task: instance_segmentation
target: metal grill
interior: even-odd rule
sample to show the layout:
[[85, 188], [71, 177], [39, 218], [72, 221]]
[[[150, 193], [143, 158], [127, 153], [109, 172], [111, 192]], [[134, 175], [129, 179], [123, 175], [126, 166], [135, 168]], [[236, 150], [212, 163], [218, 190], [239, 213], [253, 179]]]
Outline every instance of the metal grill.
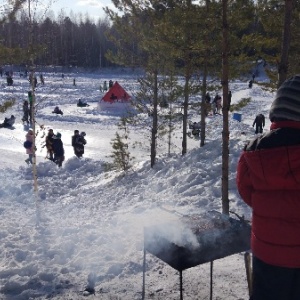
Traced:
[[[237, 253], [250, 250], [250, 241], [251, 227], [247, 222], [242, 219], [233, 218], [215, 211], [199, 215], [185, 216], [181, 216], [179, 222], [169, 222], [144, 228], [144, 267], [145, 265], [146, 252], [149, 252], [180, 272], [180, 282], [181, 300], [182, 298], [182, 271], [192, 267], [231, 255]], [[144, 280], [143, 278], [143, 295], [144, 293]]]

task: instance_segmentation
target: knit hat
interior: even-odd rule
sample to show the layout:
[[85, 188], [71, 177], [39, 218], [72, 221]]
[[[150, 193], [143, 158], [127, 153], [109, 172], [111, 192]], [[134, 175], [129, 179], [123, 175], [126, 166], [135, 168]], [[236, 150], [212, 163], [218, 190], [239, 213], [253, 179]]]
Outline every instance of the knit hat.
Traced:
[[57, 132], [57, 134], [55, 136], [56, 139], [61, 139], [61, 133]]
[[300, 75], [296, 75], [284, 81], [277, 91], [275, 99], [272, 104], [270, 109], [269, 116], [270, 120], [274, 122], [274, 119], [279, 119], [296, 121], [300, 121]]

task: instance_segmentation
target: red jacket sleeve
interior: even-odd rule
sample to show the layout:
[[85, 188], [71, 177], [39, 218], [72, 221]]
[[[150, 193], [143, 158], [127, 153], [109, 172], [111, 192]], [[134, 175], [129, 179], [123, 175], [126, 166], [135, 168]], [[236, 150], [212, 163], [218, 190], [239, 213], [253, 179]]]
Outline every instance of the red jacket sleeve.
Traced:
[[252, 206], [251, 195], [252, 197], [253, 187], [251, 181], [248, 167], [245, 158], [244, 154], [243, 152], [239, 160], [237, 170], [237, 175], [236, 180], [238, 191], [243, 200], [250, 206]]

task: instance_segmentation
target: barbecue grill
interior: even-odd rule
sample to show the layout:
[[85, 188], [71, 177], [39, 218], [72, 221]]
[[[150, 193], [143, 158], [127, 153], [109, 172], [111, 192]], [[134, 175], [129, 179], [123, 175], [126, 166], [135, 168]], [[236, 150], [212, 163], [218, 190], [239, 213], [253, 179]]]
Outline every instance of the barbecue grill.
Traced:
[[144, 262], [143, 285], [143, 300], [145, 293], [145, 276], [146, 254], [147, 251], [160, 259], [178, 271], [180, 276], [180, 299], [183, 299], [182, 290], [182, 271], [201, 264], [211, 262], [211, 281], [212, 279], [212, 262], [217, 259], [223, 258], [230, 255], [241, 252], [246, 251], [250, 249], [250, 238], [251, 226], [242, 218], [233, 218], [215, 211], [211, 211], [201, 215], [183, 216], [179, 217], [179, 222], [169, 222], [147, 227], [144, 228]]

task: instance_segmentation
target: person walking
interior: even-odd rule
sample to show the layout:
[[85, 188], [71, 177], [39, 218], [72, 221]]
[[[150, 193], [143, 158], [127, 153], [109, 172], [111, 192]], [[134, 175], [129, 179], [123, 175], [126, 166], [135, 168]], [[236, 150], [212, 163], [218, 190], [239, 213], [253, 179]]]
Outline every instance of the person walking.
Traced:
[[53, 129], [49, 129], [48, 134], [45, 139], [45, 144], [47, 151], [47, 158], [48, 158], [52, 161], [54, 160], [53, 143], [54, 138], [54, 134]]
[[28, 158], [25, 161], [28, 165], [33, 163], [32, 158], [33, 160], [34, 148], [34, 137], [33, 130], [31, 129], [29, 129], [25, 137], [26, 139], [27, 144], [26, 149], [26, 154], [28, 154]]
[[253, 293], [251, 300], [300, 300], [300, 155], [300, 74], [286, 80], [279, 88], [270, 109], [269, 116], [271, 123], [270, 131], [248, 143], [242, 153], [238, 163], [236, 180], [238, 190], [244, 202], [252, 208], [252, 222], [251, 245], [253, 256]]
[[62, 163], [64, 160], [65, 159], [64, 154], [64, 150], [63, 143], [61, 139], [61, 133], [58, 132], [54, 137], [53, 135], [53, 142], [52, 146], [54, 155], [54, 159], [52, 160], [59, 166], [57, 167], [62, 167]]
[[23, 123], [27, 123], [28, 126], [29, 124], [29, 115], [30, 113], [29, 104], [27, 100], [25, 100], [23, 104], [23, 115], [22, 119]]
[[255, 134], [261, 133], [263, 132], [263, 128], [265, 125], [265, 116], [262, 114], [258, 114], [255, 119], [252, 125], [254, 128], [255, 124], [256, 126]]

